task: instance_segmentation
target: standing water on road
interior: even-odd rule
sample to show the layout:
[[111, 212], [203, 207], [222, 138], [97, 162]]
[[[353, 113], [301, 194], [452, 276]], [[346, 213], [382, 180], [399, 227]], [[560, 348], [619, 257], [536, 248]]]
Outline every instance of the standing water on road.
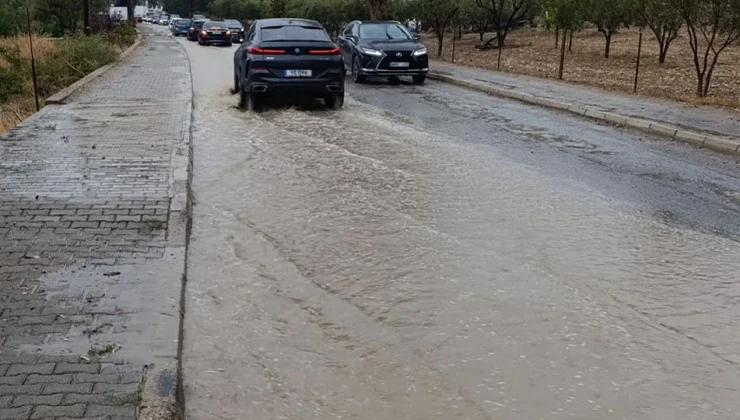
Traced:
[[[348, 99], [342, 112], [274, 108], [258, 114], [240, 112], [229, 93], [231, 49], [204, 49], [188, 43], [196, 93], [193, 233], [189, 255], [183, 364], [187, 419], [662, 419], [739, 419], [740, 309], [740, 245], [733, 239], [623, 210], [607, 191], [594, 192], [587, 182], [546, 175], [542, 169], [499, 149], [502, 144], [469, 141], [366, 102], [367, 91], [348, 85]], [[550, 113], [557, 122], [541, 123], [546, 131], [571, 131], [574, 144], [589, 135], [583, 122]], [[445, 94], [431, 87], [401, 87], [383, 92], [390, 103], [406, 93]], [[587, 166], [553, 153], [564, 164]], [[214, 73], [213, 60], [225, 62], [223, 70]], [[734, 182], [731, 176], [718, 172], [722, 182]], [[738, 212], [736, 203], [721, 210]], [[612, 137], [628, 136], [612, 129]]]

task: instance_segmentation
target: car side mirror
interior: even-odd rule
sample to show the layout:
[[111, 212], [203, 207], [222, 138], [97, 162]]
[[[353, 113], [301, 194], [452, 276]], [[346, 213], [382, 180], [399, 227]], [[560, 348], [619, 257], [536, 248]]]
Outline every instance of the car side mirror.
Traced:
[[421, 38], [422, 37], [418, 34], [414, 34], [414, 39], [416, 40], [420, 40]]

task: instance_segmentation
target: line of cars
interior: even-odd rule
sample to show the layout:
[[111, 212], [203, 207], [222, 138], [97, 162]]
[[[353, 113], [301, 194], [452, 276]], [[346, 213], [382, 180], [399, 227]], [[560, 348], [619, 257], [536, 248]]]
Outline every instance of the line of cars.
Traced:
[[323, 99], [325, 106], [332, 109], [342, 108], [344, 101], [344, 86], [346, 74], [349, 70], [355, 83], [363, 83], [370, 77], [382, 77], [393, 79], [403, 76], [410, 76], [415, 84], [423, 84], [427, 76], [429, 64], [427, 50], [403, 25], [395, 21], [352, 21], [342, 29], [335, 44], [322, 25], [313, 20], [287, 19], [265, 19], [255, 21], [246, 32], [244, 43], [235, 51], [233, 59], [234, 75], [234, 91], [239, 94], [239, 107], [249, 110], [259, 110], [268, 95], [284, 93], [302, 94]]
[[180, 18], [171, 21], [170, 28], [173, 36], [185, 35], [189, 41], [196, 41], [201, 45], [207, 45], [218, 44], [230, 46], [234, 43], [243, 43], [245, 36], [245, 31], [243, 26], [238, 20], [228, 19], [221, 21], [213, 21], [201, 15], [194, 15], [192, 19], [184, 19]]

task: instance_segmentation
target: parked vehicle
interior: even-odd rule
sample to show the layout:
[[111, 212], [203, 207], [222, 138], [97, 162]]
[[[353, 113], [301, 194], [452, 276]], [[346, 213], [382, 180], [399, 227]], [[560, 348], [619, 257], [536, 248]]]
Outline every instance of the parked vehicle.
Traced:
[[232, 34], [225, 22], [221, 21], [206, 21], [203, 25], [198, 35], [198, 43], [201, 45], [207, 45], [218, 44], [230, 46], [232, 45], [231, 38]]
[[192, 41], [196, 41], [198, 40], [198, 36], [204, 23], [207, 21], [205, 20], [197, 20], [193, 19], [191, 22], [191, 26], [188, 30], [187, 36], [188, 40]]
[[245, 30], [242, 24], [237, 20], [231, 19], [227, 19], [223, 22], [225, 22], [231, 32], [231, 41], [237, 43], [243, 43], [245, 35]]
[[188, 35], [189, 29], [191, 25], [191, 19], [178, 19], [174, 21], [172, 27], [171, 32], [173, 36]]
[[394, 21], [354, 21], [349, 24], [341, 31], [337, 42], [342, 50], [345, 64], [351, 72], [353, 80], [357, 83], [362, 83], [367, 76], [395, 77], [404, 76], [411, 76], [416, 84], [424, 84], [428, 71], [428, 57], [427, 50], [401, 23]]
[[245, 109], [254, 110], [260, 109], [266, 96], [279, 93], [302, 94], [323, 99], [326, 107], [336, 109], [342, 107], [344, 102], [344, 85], [345, 71], [340, 48], [334, 44], [325, 29], [317, 21], [298, 19], [267, 19], [255, 21], [247, 32], [245, 41], [234, 53], [234, 88], [239, 94], [239, 106]]

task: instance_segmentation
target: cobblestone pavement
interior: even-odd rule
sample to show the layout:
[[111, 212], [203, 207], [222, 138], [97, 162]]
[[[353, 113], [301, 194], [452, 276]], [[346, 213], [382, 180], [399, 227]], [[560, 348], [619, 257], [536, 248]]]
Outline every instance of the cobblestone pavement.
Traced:
[[187, 59], [181, 46], [168, 37], [150, 36], [130, 59], [72, 96], [66, 105], [47, 107], [0, 139], [0, 350], [0, 419], [134, 419], [137, 415], [140, 385], [145, 368], [173, 360], [176, 354], [178, 307], [183, 252], [170, 248], [168, 215], [171, 193], [173, 151], [186, 133], [192, 92]]

